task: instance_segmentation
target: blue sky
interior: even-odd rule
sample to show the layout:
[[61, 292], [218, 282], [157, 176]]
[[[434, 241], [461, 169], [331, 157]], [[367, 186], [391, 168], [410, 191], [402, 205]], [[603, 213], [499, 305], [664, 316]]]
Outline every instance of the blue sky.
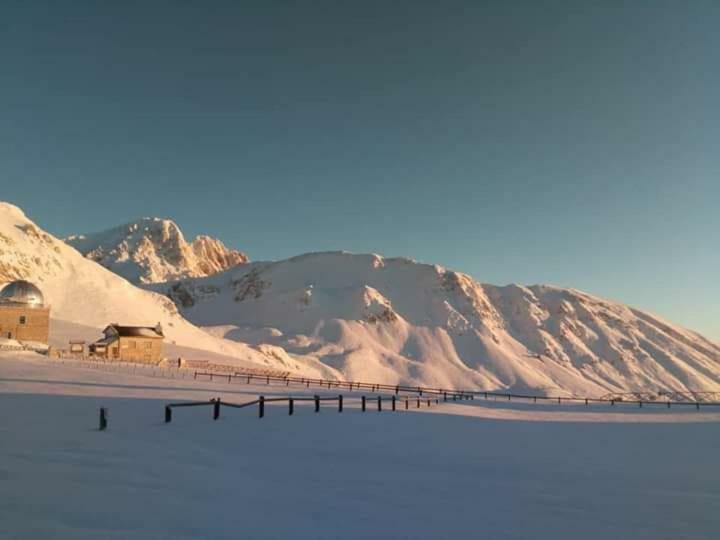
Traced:
[[653, 2], [372, 2], [3, 2], [0, 35], [0, 198], [16, 203], [45, 228], [58, 235], [98, 230], [147, 215], [174, 218], [188, 234], [207, 233], [249, 253], [253, 259], [276, 259], [308, 251], [335, 249], [407, 256], [464, 271], [487, 283], [549, 283], [574, 287], [641, 307], [720, 339], [720, 251], [718, 247], [720, 188], [720, 67], [720, 5], [716, 1]]

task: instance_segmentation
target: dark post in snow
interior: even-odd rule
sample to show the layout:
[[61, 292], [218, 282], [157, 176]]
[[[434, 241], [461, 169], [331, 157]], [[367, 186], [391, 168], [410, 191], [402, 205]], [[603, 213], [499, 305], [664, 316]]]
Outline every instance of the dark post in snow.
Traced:
[[447, 400], [447, 393], [445, 390], [443, 393], [443, 401], [446, 402]]
[[378, 412], [381, 412], [382, 410], [382, 398], [381, 396], [377, 396], [377, 406]]
[[406, 395], [405, 400], [405, 409], [408, 410], [409, 408], [409, 399]]
[[417, 407], [415, 408], [420, 408], [420, 399], [418, 396], [417, 401]]
[[107, 410], [104, 406], [100, 408], [99, 419], [99, 430], [102, 431], [106, 430], [107, 426]]
[[317, 395], [315, 395], [314, 398], [315, 407], [315, 411], [317, 414], [320, 410], [320, 397]]
[[366, 410], [366, 397], [363, 395], [361, 398], [361, 408], [362, 412], [365, 412]]
[[289, 408], [289, 415], [293, 415], [294, 411], [294, 402], [293, 398], [289, 398], [288, 402]]
[[165, 409], [165, 423], [170, 423], [172, 420], [172, 409], [170, 406], [166, 406]]
[[338, 412], [343, 412], [343, 395], [339, 395], [338, 398]]
[[392, 411], [396, 411], [396, 397], [394, 394], [391, 399], [391, 403]]
[[211, 401], [213, 401], [213, 420], [217, 420], [219, 418], [220, 412], [220, 405], [221, 403], [220, 398], [216, 398], [216, 399]]
[[399, 385], [395, 387], [395, 393], [396, 395], [399, 394]]
[[265, 400], [264, 396], [259, 396], [258, 403], [258, 417], [263, 419], [264, 415], [264, 411], [265, 405], [264, 400]]

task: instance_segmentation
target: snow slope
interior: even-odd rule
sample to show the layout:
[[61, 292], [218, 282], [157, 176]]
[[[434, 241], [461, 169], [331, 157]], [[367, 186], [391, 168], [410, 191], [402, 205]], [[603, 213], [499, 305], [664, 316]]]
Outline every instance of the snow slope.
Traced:
[[199, 236], [189, 243], [185, 239], [177, 224], [170, 220], [155, 218], [145, 218], [138, 221], [93, 234], [70, 236], [64, 240], [90, 259], [97, 262], [134, 283], [155, 283], [191, 277], [200, 277], [214, 274], [236, 265], [245, 263], [249, 260], [246, 255], [238, 251], [229, 249], [220, 241], [206, 236]]
[[466, 275], [437, 266], [421, 264], [405, 259], [332, 252], [309, 254], [274, 263], [250, 263], [210, 277], [153, 286], [154, 290], [167, 293], [188, 319], [222, 336], [251, 343], [272, 343], [299, 357], [314, 359], [340, 371], [347, 379], [421, 384], [445, 387], [506, 388], [523, 391], [601, 395], [611, 391], [720, 390], [720, 347], [697, 334], [668, 323], [646, 313], [574, 290], [540, 285], [528, 287], [513, 285], [501, 287], [478, 283]]
[[[332, 370], [322, 368], [318, 370], [292, 359], [280, 349], [269, 347], [263, 352], [244, 344], [215, 337], [185, 320], [167, 297], [141, 289], [83, 256], [70, 246], [48, 234], [27, 218], [19, 208], [0, 201], [0, 286], [14, 279], [27, 279], [40, 287], [47, 303], [51, 305], [51, 339], [67, 345], [67, 338], [80, 337], [91, 340], [87, 330], [96, 329], [95, 337], [100, 338], [99, 330], [111, 322], [133, 325], [149, 325], [162, 324], [168, 344], [197, 350], [206, 351], [232, 358], [241, 363], [332, 376]], [[82, 328], [81, 336], [72, 332], [71, 328]], [[57, 329], [66, 329], [62, 336], [58, 336]]]
[[[259, 420], [255, 409], [223, 409], [219, 421], [211, 421], [209, 408], [176, 409], [172, 424], [163, 424], [163, 406], [171, 400], [222, 396], [222, 400], [245, 401], [269, 390], [243, 386], [244, 396], [235, 387], [67, 368], [23, 356], [0, 355], [0, 407], [5, 413], [0, 428], [0, 539], [188, 539], [286, 539], [485, 538], [555, 540], [587, 539], [702, 540], [715, 537], [720, 527], [720, 469], [716, 466], [720, 432], [712, 427], [718, 413], [668, 411], [664, 408], [591, 413], [618, 421], [567, 421], [567, 406], [557, 407], [561, 421], [534, 417], [535, 406], [524, 406], [524, 420], [502, 421], [479, 417], [484, 408], [497, 418], [517, 410], [518, 404], [469, 402], [411, 411], [359, 413], [356, 403], [340, 414], [328, 407], [315, 414], [310, 405], [298, 402], [293, 417], [281, 406], [267, 406], [265, 419]], [[96, 431], [99, 406], [109, 408], [109, 430]], [[695, 421], [677, 421], [680, 414]]]

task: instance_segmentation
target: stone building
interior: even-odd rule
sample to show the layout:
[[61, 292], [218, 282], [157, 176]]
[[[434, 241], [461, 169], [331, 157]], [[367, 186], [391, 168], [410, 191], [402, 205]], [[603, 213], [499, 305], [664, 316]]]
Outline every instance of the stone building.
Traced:
[[33, 284], [23, 279], [6, 284], [0, 291], [0, 337], [15, 340], [22, 342], [48, 343], [49, 335], [50, 307], [46, 306], [42, 292]]
[[156, 363], [163, 359], [163, 345], [164, 335], [160, 323], [154, 327], [126, 326], [115, 324], [108, 325], [103, 332], [103, 338], [91, 344], [89, 348], [91, 355], [111, 360], [150, 363]]

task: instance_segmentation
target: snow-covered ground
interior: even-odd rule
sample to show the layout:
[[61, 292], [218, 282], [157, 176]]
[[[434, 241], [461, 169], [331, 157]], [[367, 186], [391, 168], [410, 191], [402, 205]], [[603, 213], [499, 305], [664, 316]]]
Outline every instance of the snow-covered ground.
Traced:
[[[717, 466], [720, 411], [620, 406], [614, 408], [482, 401], [451, 403], [406, 412], [360, 412], [352, 400], [341, 415], [330, 404], [316, 415], [308, 405], [299, 405], [291, 418], [284, 406], [268, 406], [265, 419], [259, 420], [256, 409], [223, 409], [220, 420], [212, 422], [209, 408], [176, 409], [172, 424], [163, 424], [163, 406], [170, 401], [216, 397], [238, 403], [260, 395], [287, 394], [288, 387], [213, 383], [62, 366], [30, 353], [1, 353], [0, 364], [0, 538], [21, 539], [139, 538], [143, 539], [236, 538], [397, 538], [676, 539], [711, 539], [720, 528], [720, 470]], [[109, 429], [103, 433], [96, 430], [99, 406], [109, 408]], [[289, 388], [294, 395], [308, 392], [301, 388]]]

